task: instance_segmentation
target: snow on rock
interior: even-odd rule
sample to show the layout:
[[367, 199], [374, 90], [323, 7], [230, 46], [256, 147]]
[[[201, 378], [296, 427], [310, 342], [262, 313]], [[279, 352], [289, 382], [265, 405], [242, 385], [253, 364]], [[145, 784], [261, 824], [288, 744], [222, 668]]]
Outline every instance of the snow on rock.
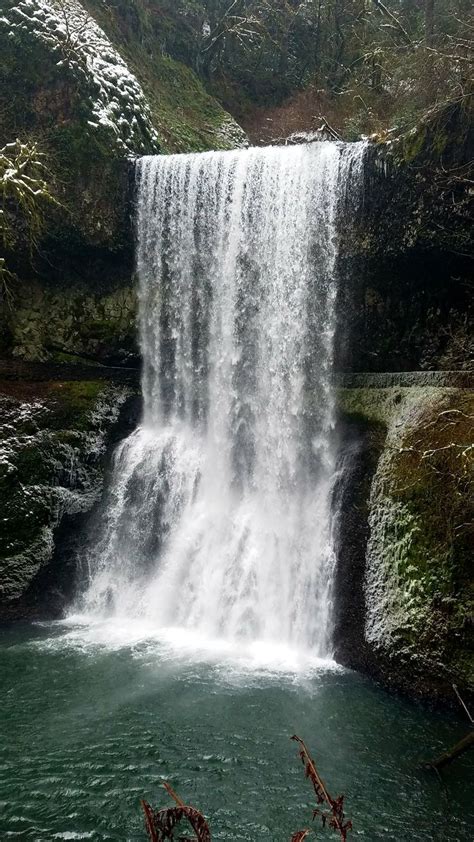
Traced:
[[90, 106], [89, 126], [107, 132], [122, 153], [138, 153], [158, 149], [158, 135], [153, 126], [151, 114], [143, 89], [105, 33], [77, 0], [6, 0], [6, 9], [0, 20], [0, 31], [5, 28], [9, 37], [28, 35], [43, 42], [57, 58], [56, 64], [68, 70], [80, 84], [86, 95]]
[[[105, 453], [123, 405], [133, 392], [129, 387], [105, 383], [96, 396], [90, 396], [88, 409], [73, 408], [70, 387], [80, 387], [81, 383], [49, 383], [45, 396], [29, 400], [11, 395], [0, 386], [0, 490], [2, 501], [0, 521], [0, 555], [2, 559], [0, 574], [0, 616], [5, 605], [21, 596], [29, 586], [40, 569], [51, 561], [54, 544], [54, 533], [64, 515], [73, 515], [89, 511], [99, 497], [102, 489]], [[21, 391], [21, 383], [16, 387]]]

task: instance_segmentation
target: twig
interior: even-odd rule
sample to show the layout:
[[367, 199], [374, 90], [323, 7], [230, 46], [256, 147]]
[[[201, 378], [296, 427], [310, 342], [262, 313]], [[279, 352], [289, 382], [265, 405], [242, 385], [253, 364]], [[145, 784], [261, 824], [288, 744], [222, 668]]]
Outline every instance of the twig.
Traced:
[[474, 726], [474, 720], [470, 713], [470, 712], [462, 698], [458, 690], [457, 686], [453, 683], [452, 685], [455, 693], [460, 703], [464, 709], [472, 725], [473, 724]]
[[474, 731], [471, 731], [451, 749], [444, 752], [433, 760], [423, 764], [424, 767], [429, 769], [431, 768], [439, 772], [440, 769], [449, 764], [458, 757], [464, 754], [471, 749], [474, 748]]

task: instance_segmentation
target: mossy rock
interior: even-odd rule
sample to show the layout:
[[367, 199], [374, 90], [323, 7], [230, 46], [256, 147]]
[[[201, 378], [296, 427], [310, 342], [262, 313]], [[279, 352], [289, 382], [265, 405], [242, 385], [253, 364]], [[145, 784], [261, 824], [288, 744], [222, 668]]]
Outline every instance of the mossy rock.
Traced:
[[[121, 409], [134, 391], [131, 387], [110, 385], [98, 376], [89, 380], [47, 381], [38, 383], [7, 381], [0, 383], [0, 447], [2, 454], [0, 477], [0, 504], [2, 511], [0, 531], [0, 618], [16, 616], [20, 604], [42, 570], [50, 564], [53, 555], [55, 533], [63, 518], [88, 511], [100, 493], [108, 444], [119, 421]], [[47, 592], [43, 597], [45, 604], [48, 599]]]
[[15, 309], [4, 309], [5, 333], [8, 337], [10, 354], [15, 357], [31, 361], [53, 360], [67, 362], [75, 359], [79, 362], [85, 359], [98, 364], [128, 364], [137, 358], [136, 296], [131, 278], [128, 285], [117, 284], [117, 289], [110, 291], [102, 278], [93, 291], [88, 284], [50, 282], [41, 284], [36, 281], [24, 282], [18, 285]]
[[365, 588], [366, 608], [366, 636], [373, 663], [385, 680], [410, 692], [446, 698], [452, 696], [451, 683], [456, 682], [468, 692], [473, 692], [474, 660], [473, 620], [474, 614], [474, 593], [472, 576], [473, 468], [472, 438], [474, 427], [474, 398], [471, 390], [451, 388], [340, 389], [339, 405], [345, 416], [368, 429], [385, 431], [386, 437], [372, 482], [369, 504], [369, 538], [367, 548]]
[[181, 15], [175, 4], [161, 4], [159, 10], [145, 0], [133, 0], [115, 3], [106, 9], [98, 0], [84, 0], [84, 4], [101, 25], [117, 48], [126, 58], [146, 93], [154, 123], [158, 130], [163, 152], [187, 152], [234, 148], [246, 144], [245, 133], [215, 97], [208, 93], [194, 69], [198, 41], [195, 27], [188, 27], [188, 21], [200, 16], [202, 9], [193, 9], [193, 4], [188, 2]]

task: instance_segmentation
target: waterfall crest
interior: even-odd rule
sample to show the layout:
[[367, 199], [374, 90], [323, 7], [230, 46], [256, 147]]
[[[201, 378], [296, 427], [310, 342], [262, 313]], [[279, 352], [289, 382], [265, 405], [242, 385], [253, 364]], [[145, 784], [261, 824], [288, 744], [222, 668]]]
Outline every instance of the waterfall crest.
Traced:
[[89, 583], [84, 599], [87, 611], [145, 618], [160, 627], [190, 628], [210, 638], [276, 642], [310, 650], [318, 656], [330, 655], [332, 588], [334, 564], [331, 505], [335, 471], [334, 401], [331, 383], [337, 286], [338, 223], [349, 189], [360, 181], [364, 145], [321, 142], [299, 146], [141, 158], [137, 166], [137, 216], [140, 337], [143, 360], [143, 418], [140, 427], [116, 449], [112, 478], [107, 488], [100, 537], [88, 551]]

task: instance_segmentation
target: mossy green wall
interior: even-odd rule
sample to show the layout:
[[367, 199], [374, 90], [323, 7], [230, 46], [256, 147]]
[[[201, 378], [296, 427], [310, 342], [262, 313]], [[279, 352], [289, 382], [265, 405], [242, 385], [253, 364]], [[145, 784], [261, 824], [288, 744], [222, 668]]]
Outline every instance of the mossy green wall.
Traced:
[[73, 283], [64, 287], [31, 281], [22, 283], [18, 287], [14, 308], [5, 307], [3, 312], [5, 321], [4, 341], [8, 343], [8, 352], [11, 356], [32, 361], [72, 361], [76, 357], [112, 364], [134, 364], [138, 355], [136, 315], [136, 295], [133, 285], [121, 286], [110, 292], [93, 290], [88, 286]]
[[340, 389], [338, 406], [346, 417], [378, 432], [384, 429], [385, 440], [372, 481], [369, 504], [369, 538], [367, 547], [365, 580], [366, 624], [365, 637], [385, 676], [391, 672], [391, 681], [412, 691], [434, 695], [450, 695], [453, 681], [473, 690], [474, 668], [472, 626], [474, 599], [472, 570], [473, 466], [474, 396], [470, 389], [424, 387]]

